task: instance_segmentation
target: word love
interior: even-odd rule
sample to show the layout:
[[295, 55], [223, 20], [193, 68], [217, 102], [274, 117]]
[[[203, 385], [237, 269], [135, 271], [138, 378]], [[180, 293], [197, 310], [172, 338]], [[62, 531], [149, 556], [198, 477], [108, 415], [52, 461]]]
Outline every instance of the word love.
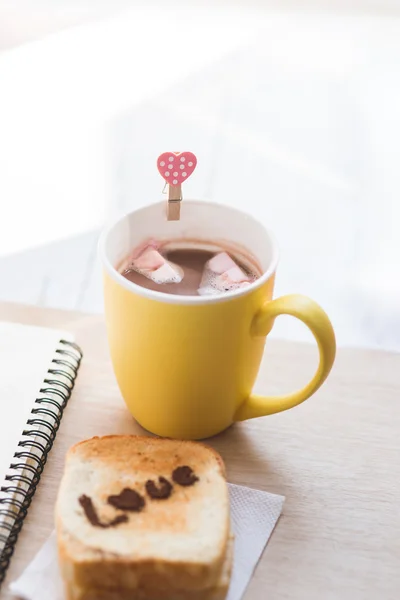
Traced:
[[[119, 510], [130, 512], [141, 512], [145, 506], [145, 498], [135, 490], [129, 488], [125, 488], [117, 495], [110, 495], [107, 500], [108, 504]], [[108, 522], [101, 521], [92, 500], [89, 496], [81, 495], [78, 500], [88, 520], [93, 526], [103, 528], [114, 527], [122, 523], [127, 523], [129, 519], [127, 514], [118, 515], [115, 518]], [[159, 475], [158, 482], [149, 479], [145, 485], [146, 493], [151, 499], [158, 500], [163, 500], [170, 497], [173, 490], [173, 486], [168, 479]], [[182, 466], [175, 469], [172, 474], [172, 480], [177, 484], [183, 487], [193, 486], [199, 479], [189, 466]]]

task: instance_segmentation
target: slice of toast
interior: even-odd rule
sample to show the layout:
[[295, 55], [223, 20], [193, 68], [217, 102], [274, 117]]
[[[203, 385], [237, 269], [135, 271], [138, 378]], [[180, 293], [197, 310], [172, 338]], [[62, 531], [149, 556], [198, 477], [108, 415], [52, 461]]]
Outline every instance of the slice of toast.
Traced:
[[108, 436], [88, 440], [73, 447], [69, 452], [56, 506], [56, 519], [60, 564], [70, 598], [80, 598], [72, 590], [99, 590], [110, 591], [124, 590], [127, 598], [133, 589], [143, 594], [137, 598], [173, 597], [180, 593], [192, 593], [215, 588], [221, 577], [227, 551], [229, 532], [229, 502], [224, 467], [221, 457], [213, 450], [199, 443], [133, 436]]

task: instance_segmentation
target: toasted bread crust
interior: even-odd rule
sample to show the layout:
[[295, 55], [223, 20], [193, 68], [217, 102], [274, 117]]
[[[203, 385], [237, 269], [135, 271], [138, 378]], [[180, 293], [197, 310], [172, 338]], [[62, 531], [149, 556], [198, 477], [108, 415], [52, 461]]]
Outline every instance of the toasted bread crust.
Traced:
[[180, 445], [189, 449], [194, 448], [196, 452], [201, 447], [214, 457], [216, 461], [219, 465], [221, 470], [221, 474], [226, 481], [226, 472], [225, 465], [221, 456], [215, 449], [201, 442], [196, 442], [184, 440], [176, 440], [168, 438], [151, 437], [136, 435], [108, 435], [106, 436], [95, 436], [77, 443], [68, 450], [66, 457], [67, 462], [72, 455], [81, 452], [83, 457], [88, 454], [90, 455], [94, 452], [99, 452], [100, 457], [104, 449], [104, 443], [114, 441], [122, 444], [122, 445], [131, 443], [133, 441], [142, 441], [147, 444], [160, 444], [164, 449], [169, 442], [173, 446]]

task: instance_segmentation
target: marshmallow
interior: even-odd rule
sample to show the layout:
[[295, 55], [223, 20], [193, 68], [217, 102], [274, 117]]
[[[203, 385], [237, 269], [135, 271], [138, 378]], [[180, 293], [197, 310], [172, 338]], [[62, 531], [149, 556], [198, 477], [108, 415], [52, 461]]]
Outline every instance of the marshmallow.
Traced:
[[245, 287], [250, 285], [250, 278], [235, 262], [225, 251], [216, 255], [206, 263], [203, 274], [200, 286], [198, 290], [199, 295], [216, 295]]
[[222, 274], [232, 268], [237, 266], [231, 257], [226, 252], [222, 252], [217, 254], [212, 258], [208, 262], [208, 268], [213, 272], [217, 274]]
[[219, 278], [220, 280], [229, 284], [248, 282], [249, 278], [243, 271], [241, 268], [236, 265], [221, 274]]
[[171, 283], [178, 283], [182, 281], [183, 277], [183, 270], [177, 265], [166, 260], [158, 251], [158, 246], [157, 242], [152, 241], [141, 246], [134, 251], [131, 256], [128, 265], [128, 270], [133, 270], [139, 273], [158, 284]]
[[160, 284], [167, 283], [178, 283], [182, 281], [183, 277], [183, 269], [177, 265], [164, 259], [165, 263], [156, 270], [151, 273], [152, 276], [146, 275], [155, 282]]
[[142, 272], [151, 272], [160, 268], [165, 262], [165, 260], [161, 254], [156, 250], [151, 248], [146, 248], [137, 258], [132, 260], [132, 264], [135, 269]]

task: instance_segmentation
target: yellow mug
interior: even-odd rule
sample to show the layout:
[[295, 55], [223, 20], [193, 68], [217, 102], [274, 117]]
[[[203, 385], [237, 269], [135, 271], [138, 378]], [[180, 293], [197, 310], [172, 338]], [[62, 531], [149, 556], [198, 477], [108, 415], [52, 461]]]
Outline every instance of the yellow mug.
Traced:
[[[166, 221], [165, 202], [144, 207], [128, 214], [103, 232], [99, 244], [104, 276], [105, 312], [112, 363], [121, 393], [132, 415], [145, 429], [160, 436], [184, 439], [200, 439], [215, 435], [237, 421], [263, 416], [292, 408], [310, 397], [321, 385], [329, 374], [334, 361], [336, 347], [334, 331], [326, 313], [312, 300], [300, 295], [290, 295], [272, 300], [278, 253], [275, 241], [262, 224], [247, 214], [230, 207], [209, 202], [185, 200], [181, 206], [181, 221]], [[231, 248], [233, 240], [236, 256], [244, 248], [258, 260], [263, 275], [247, 287], [218, 296], [190, 296], [172, 295], [140, 287], [123, 277], [116, 268], [136, 246], [149, 237], [164, 240], [197, 239]], [[287, 396], [267, 397], [251, 394], [259, 368], [267, 335], [272, 328], [275, 318], [282, 314], [295, 316], [307, 325], [318, 343], [320, 361], [315, 377], [302, 389]]]

